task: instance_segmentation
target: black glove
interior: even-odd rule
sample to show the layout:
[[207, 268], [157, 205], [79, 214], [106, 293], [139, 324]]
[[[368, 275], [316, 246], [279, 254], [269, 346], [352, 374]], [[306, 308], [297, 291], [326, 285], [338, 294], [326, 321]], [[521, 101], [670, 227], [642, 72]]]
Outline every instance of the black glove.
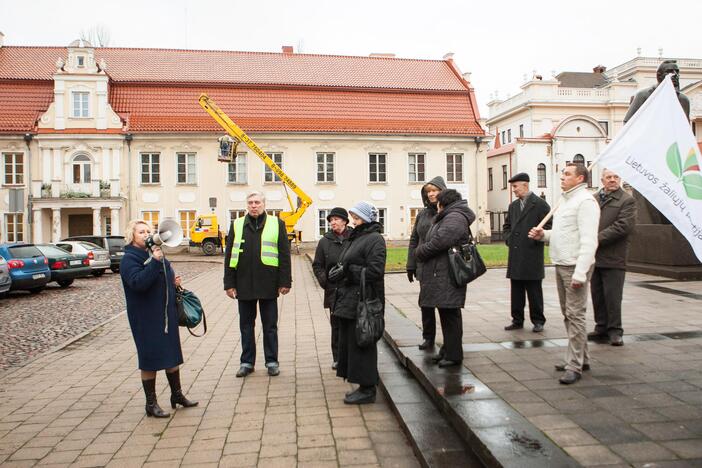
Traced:
[[407, 272], [407, 276], [410, 283], [414, 282], [414, 278], [416, 278], [416, 270], [410, 269], [408, 269]]
[[344, 274], [344, 268], [342, 264], [337, 264], [330, 269], [328, 274], [327, 277], [329, 281], [333, 282], [337, 282], [343, 278]]

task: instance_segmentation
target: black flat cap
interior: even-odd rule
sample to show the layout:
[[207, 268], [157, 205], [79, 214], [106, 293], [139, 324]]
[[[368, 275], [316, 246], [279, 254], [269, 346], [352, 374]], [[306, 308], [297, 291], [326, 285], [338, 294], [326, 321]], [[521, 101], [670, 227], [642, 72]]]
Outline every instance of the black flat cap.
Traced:
[[508, 182], [510, 183], [517, 182], [529, 182], [530, 180], [529, 176], [527, 173], [521, 172], [523, 173], [518, 173], [511, 177]]
[[349, 219], [347, 210], [342, 207], [334, 207], [330, 212], [327, 217], [327, 221], [330, 221], [331, 216], [332, 217], [338, 217], [344, 220], [348, 223]]

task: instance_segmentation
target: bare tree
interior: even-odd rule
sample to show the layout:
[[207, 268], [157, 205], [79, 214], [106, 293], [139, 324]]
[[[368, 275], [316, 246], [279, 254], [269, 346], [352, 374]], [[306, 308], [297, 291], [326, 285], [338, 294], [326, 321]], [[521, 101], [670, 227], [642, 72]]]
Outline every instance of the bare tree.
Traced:
[[109, 46], [111, 36], [108, 28], [101, 24], [98, 24], [91, 27], [86, 30], [81, 30], [80, 35], [80, 39], [86, 41], [90, 42], [94, 47], [105, 47]]

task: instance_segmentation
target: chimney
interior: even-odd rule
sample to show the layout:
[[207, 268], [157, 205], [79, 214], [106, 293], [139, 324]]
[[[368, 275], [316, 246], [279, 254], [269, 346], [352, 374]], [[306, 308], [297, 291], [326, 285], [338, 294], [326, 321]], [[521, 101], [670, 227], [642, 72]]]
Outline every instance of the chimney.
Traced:
[[4, 39], [5, 35], [0, 31], [0, 49], [4, 44]]
[[596, 73], [603, 73], [606, 71], [606, 67], [602, 65], [598, 65], [593, 68], [593, 72]]
[[470, 82], [471, 78], [472, 72], [466, 72], [462, 74], [463, 78], [468, 82]]
[[285, 54], [291, 55], [294, 53], [293, 50], [293, 46], [282, 46], [282, 53]]
[[450, 52], [448, 53], [447, 53], [443, 56], [443, 60], [448, 61], [454, 60], [453, 59], [454, 53]]

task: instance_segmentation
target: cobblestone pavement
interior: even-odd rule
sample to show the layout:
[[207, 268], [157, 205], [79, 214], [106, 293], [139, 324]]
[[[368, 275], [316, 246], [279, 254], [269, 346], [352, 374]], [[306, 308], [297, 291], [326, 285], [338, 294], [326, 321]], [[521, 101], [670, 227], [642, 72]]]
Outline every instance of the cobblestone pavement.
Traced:
[[[12, 292], [8, 298], [0, 299], [0, 375], [15, 367], [19, 366], [76, 336], [89, 330], [101, 323], [125, 310], [124, 296], [119, 274], [113, 274], [108, 270], [101, 278], [91, 277], [77, 279], [69, 288], [62, 289], [55, 283], [50, 283], [44, 291], [35, 295], [22, 291]], [[186, 282], [201, 273], [215, 268], [220, 271], [220, 264], [204, 262], [182, 262], [174, 261], [173, 266]]]
[[[584, 372], [582, 380], [571, 386], [560, 385], [557, 380], [561, 373], [555, 371], [553, 365], [563, 361], [567, 342], [555, 288], [554, 268], [547, 268], [544, 289], [546, 328], [543, 333], [533, 333], [527, 320], [524, 330], [506, 331], [502, 328], [510, 323], [509, 283], [503, 269], [493, 269], [469, 286], [466, 307], [463, 311], [464, 349], [464, 365], [479, 379], [584, 466], [601, 465], [663, 467], [702, 466], [702, 318], [702, 282], [681, 282], [639, 274], [628, 274], [624, 291], [623, 311], [624, 347], [590, 343], [592, 370]], [[386, 299], [418, 326], [416, 342], [420, 342], [421, 313], [417, 305], [418, 284], [408, 284], [405, 275], [387, 275], [386, 280]], [[591, 304], [586, 319], [588, 332], [594, 328]]]
[[[359, 407], [343, 405], [343, 395], [352, 387], [337, 377], [331, 369], [330, 326], [322, 305], [321, 291], [315, 284], [309, 262], [296, 255], [293, 260], [294, 282], [292, 292], [280, 300], [279, 338], [281, 374], [271, 379], [259, 361], [256, 372], [244, 379], [235, 378], [241, 352], [235, 303], [226, 297], [221, 289], [221, 272], [218, 267], [195, 278], [188, 286], [202, 298], [207, 312], [209, 331], [203, 339], [180, 333], [186, 360], [181, 372], [184, 391], [201, 404], [196, 408], [178, 409], [173, 417], [163, 420], [146, 417], [134, 346], [126, 318], [117, 318], [67, 347], [37, 359], [0, 379], [0, 465], [7, 466], [149, 466], [297, 466], [332, 467], [358, 465], [367, 466], [415, 467], [419, 465], [393, 413], [380, 393], [376, 404]], [[157, 387], [162, 404], [169, 402], [166, 378], [159, 372]], [[263, 356], [259, 321], [257, 325], [259, 356]]]

